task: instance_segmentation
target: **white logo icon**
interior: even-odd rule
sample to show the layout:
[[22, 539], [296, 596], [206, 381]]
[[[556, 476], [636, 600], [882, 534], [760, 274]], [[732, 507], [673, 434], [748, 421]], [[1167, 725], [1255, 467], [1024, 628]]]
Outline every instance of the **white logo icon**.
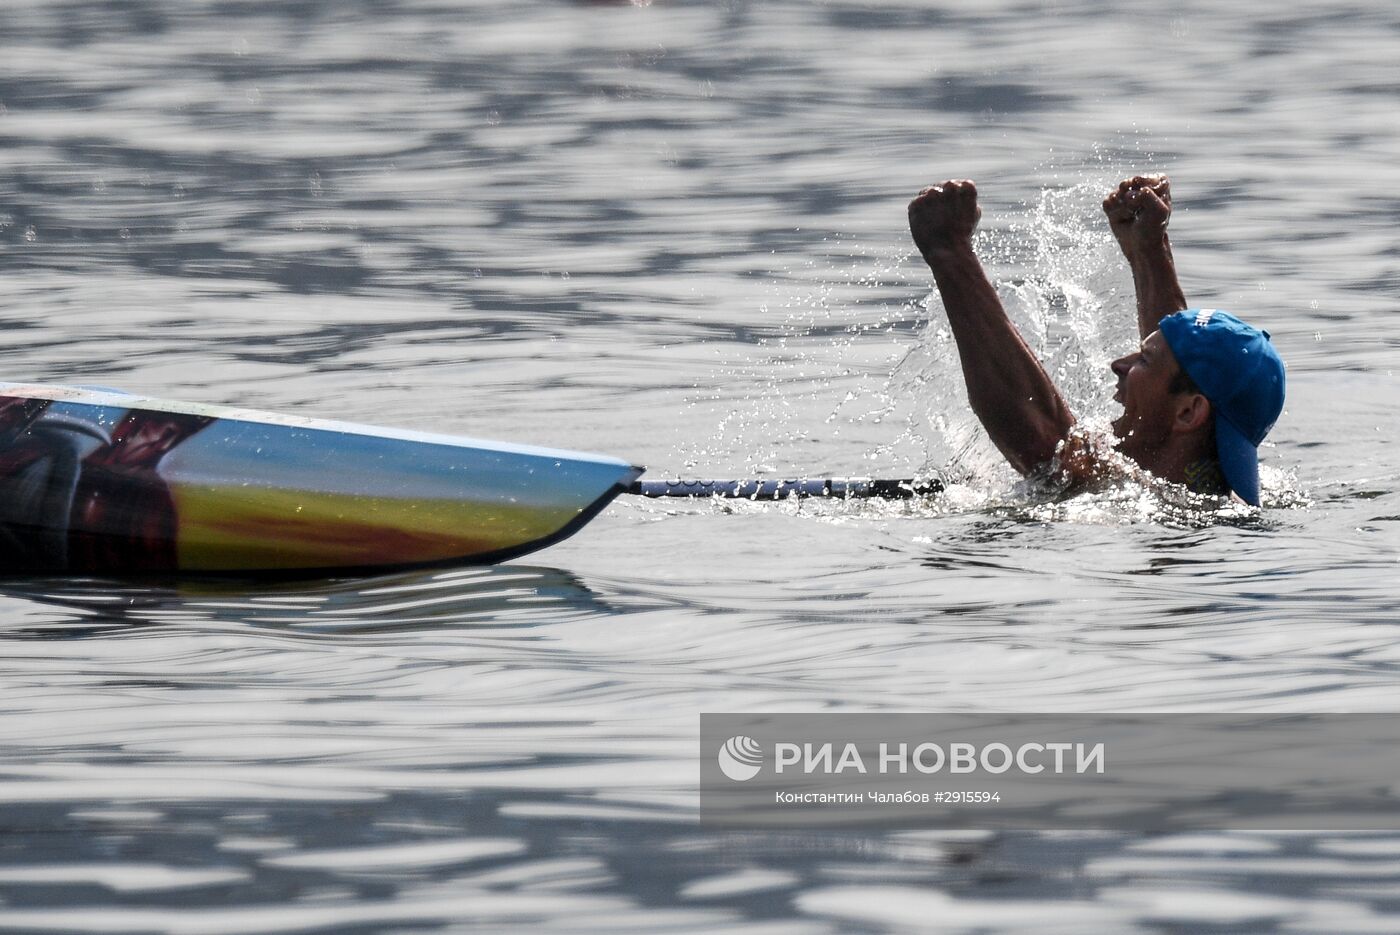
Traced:
[[758, 742], [747, 736], [740, 735], [730, 738], [720, 749], [718, 755], [719, 766], [726, 777], [732, 780], [742, 782], [753, 778], [760, 771], [762, 764], [762, 749]]

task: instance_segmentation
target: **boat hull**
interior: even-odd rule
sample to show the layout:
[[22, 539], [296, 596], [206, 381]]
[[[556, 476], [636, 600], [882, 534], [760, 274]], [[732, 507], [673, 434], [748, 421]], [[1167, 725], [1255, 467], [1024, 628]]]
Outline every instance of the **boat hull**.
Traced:
[[0, 383], [0, 546], [14, 571], [75, 573], [242, 573], [358, 572], [410, 566], [501, 561], [555, 543], [578, 529], [639, 476], [642, 470], [615, 457], [137, 397], [107, 390]]

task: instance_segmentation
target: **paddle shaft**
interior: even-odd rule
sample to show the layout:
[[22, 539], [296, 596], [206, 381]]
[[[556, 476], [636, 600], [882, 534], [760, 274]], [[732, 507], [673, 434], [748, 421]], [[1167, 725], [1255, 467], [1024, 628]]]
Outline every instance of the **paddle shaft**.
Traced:
[[794, 498], [871, 499], [908, 499], [935, 494], [944, 488], [939, 480], [818, 478], [814, 479], [676, 480], [636, 481], [627, 489], [626, 493], [651, 498], [704, 498], [774, 500]]

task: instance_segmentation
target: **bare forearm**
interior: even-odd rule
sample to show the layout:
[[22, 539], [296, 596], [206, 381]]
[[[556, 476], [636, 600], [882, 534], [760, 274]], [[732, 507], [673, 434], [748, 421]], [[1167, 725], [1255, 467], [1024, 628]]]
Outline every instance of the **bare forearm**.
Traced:
[[1156, 330], [1161, 319], [1177, 311], [1185, 309], [1187, 305], [1176, 271], [1169, 241], [1164, 234], [1159, 244], [1134, 250], [1128, 257], [1135, 287], [1140, 337], [1145, 338]]
[[969, 243], [926, 256], [935, 278], [956, 342], [972, 408], [996, 446], [1019, 472], [1028, 473], [1053, 459], [1056, 447], [1073, 426], [1073, 416], [1038, 360], [1011, 323]]
[[1186, 308], [1186, 301], [1177, 277], [1167, 230], [1172, 215], [1170, 182], [1164, 174], [1134, 176], [1124, 180], [1104, 199], [1103, 207], [1111, 229], [1130, 266], [1134, 280], [1140, 337], [1144, 339], [1155, 330], [1163, 317]]

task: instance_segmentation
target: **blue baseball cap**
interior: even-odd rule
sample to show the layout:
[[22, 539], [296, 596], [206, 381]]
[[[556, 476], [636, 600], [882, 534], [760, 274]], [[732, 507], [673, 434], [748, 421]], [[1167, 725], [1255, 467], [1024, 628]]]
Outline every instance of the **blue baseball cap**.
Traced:
[[1179, 364], [1213, 406], [1216, 443], [1222, 473], [1233, 492], [1256, 507], [1260, 501], [1257, 448], [1274, 425], [1283, 408], [1285, 392], [1285, 368], [1266, 331], [1258, 330], [1226, 312], [1213, 309], [1192, 309], [1174, 313], [1160, 320], [1159, 329]]

